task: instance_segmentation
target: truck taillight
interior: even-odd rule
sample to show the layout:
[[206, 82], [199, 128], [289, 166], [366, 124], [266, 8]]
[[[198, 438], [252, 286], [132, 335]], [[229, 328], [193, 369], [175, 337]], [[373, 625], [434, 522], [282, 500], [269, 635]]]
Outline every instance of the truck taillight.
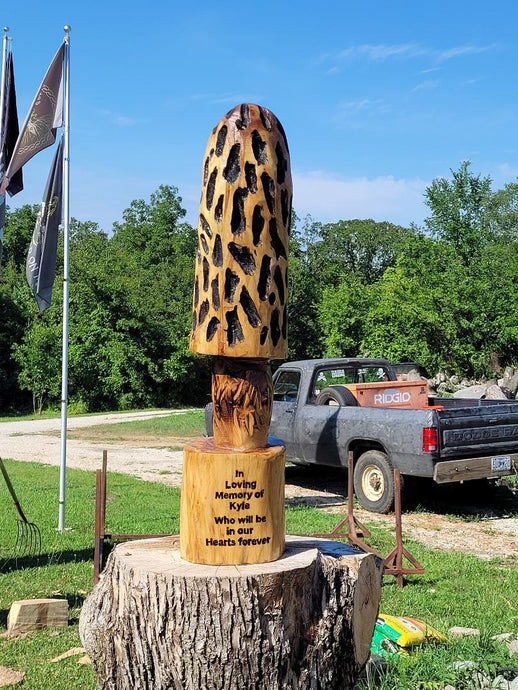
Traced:
[[437, 429], [434, 427], [428, 427], [423, 429], [423, 452], [427, 453], [431, 453], [437, 451], [438, 449]]

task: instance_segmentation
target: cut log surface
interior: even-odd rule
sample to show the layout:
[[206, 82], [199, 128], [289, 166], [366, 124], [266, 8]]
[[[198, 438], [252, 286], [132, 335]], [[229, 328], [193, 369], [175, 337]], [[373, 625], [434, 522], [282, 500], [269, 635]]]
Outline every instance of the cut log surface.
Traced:
[[242, 566], [209, 566], [192, 564], [181, 559], [177, 536], [121, 544], [114, 549], [99, 583], [86, 600], [80, 618], [80, 633], [83, 644], [93, 663], [102, 689], [203, 690], [352, 689], [368, 657], [381, 593], [382, 563], [372, 554], [360, 553], [346, 544], [319, 539], [288, 537], [284, 557], [271, 563]]
[[8, 617], [7, 632], [12, 635], [30, 631], [39, 630], [55, 627], [68, 627], [68, 603], [66, 599], [56, 599], [48, 598], [46, 599], [34, 599], [15, 601], [11, 606]]

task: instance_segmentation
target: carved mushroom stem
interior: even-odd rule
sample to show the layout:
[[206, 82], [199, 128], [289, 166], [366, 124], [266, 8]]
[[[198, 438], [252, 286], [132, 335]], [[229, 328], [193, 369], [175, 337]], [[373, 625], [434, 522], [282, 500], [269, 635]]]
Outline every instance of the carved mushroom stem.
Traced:
[[213, 411], [214, 447], [238, 450], [249, 450], [267, 446], [273, 399], [272, 375], [268, 359], [237, 358], [220, 356], [213, 358], [212, 393]]

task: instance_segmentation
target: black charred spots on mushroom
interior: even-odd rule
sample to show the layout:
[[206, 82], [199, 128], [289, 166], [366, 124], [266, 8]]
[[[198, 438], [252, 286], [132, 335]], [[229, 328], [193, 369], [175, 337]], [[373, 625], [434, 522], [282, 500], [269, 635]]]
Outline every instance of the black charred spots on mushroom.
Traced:
[[214, 217], [216, 221], [216, 222], [220, 223], [222, 221], [223, 217], [223, 207], [224, 195], [220, 195], [220, 196], [216, 205], [214, 213]]
[[191, 331], [193, 337], [196, 328], [197, 320], [197, 316], [196, 311], [193, 311], [192, 316], [191, 327]]
[[287, 336], [287, 310], [285, 305], [283, 312], [282, 334], [282, 335], [285, 340]]
[[223, 173], [223, 177], [229, 184], [233, 184], [239, 176], [240, 172], [240, 144], [236, 143], [231, 147]]
[[234, 235], [238, 235], [244, 232], [246, 228], [246, 218], [244, 210], [244, 200], [248, 194], [248, 188], [239, 188], [235, 190], [233, 197], [233, 207], [231, 221], [231, 230]]
[[287, 189], [281, 189], [281, 211], [282, 219], [284, 227], [288, 229], [288, 233], [290, 230], [289, 224], [290, 216], [290, 208], [289, 195]]
[[208, 156], [205, 160], [204, 164], [203, 173], [203, 184], [204, 186], [207, 182], [209, 171], [209, 165], [210, 159]]
[[263, 125], [267, 131], [271, 131], [272, 129], [272, 124], [270, 116], [267, 110], [259, 105], [259, 109], [261, 121]]
[[223, 125], [218, 132], [215, 149], [215, 153], [218, 157], [222, 154], [224, 147], [226, 139], [228, 129], [226, 125]]
[[266, 341], [268, 334], [268, 330], [269, 330], [267, 326], [265, 326], [261, 329], [260, 338], [260, 344], [263, 345]]
[[283, 127], [280, 121], [276, 118], [275, 117], [277, 127], [283, 139], [285, 146], [287, 152], [289, 153], [289, 149], [286, 135]]
[[203, 292], [207, 292], [208, 288], [209, 276], [209, 264], [206, 258], [203, 258], [202, 266], [203, 282]]
[[276, 219], [272, 218], [269, 223], [269, 230], [272, 248], [274, 249], [277, 260], [280, 256], [287, 260], [287, 255], [286, 250], [278, 234], [277, 230], [277, 226]]
[[218, 171], [215, 167], [211, 174], [207, 185], [206, 198], [206, 206], [209, 211], [212, 207], [215, 189], [216, 180]]
[[219, 234], [217, 234], [214, 241], [213, 251], [212, 258], [212, 262], [215, 267], [221, 267], [223, 264], [223, 256], [222, 243], [221, 238]]
[[212, 304], [215, 310], [220, 309], [219, 283], [219, 278], [217, 275], [211, 282]]
[[256, 160], [259, 165], [263, 165], [267, 162], [266, 151], [266, 143], [261, 137], [258, 131], [254, 130], [252, 133], [252, 149], [254, 156]]
[[206, 333], [206, 337], [207, 343], [211, 341], [216, 333], [220, 322], [218, 318], [214, 316], [210, 320], [208, 324]]
[[200, 243], [202, 247], [205, 254], [207, 255], [209, 252], [209, 247], [204, 235], [202, 234], [200, 234]]
[[274, 347], [276, 346], [279, 340], [281, 335], [281, 331], [279, 321], [279, 311], [276, 309], [272, 311], [270, 323], [271, 333], [271, 337]]
[[202, 325], [209, 311], [209, 304], [208, 300], [204, 300], [200, 307], [199, 311], [198, 322], [199, 325]]
[[254, 246], [259, 246], [261, 239], [261, 235], [265, 224], [265, 220], [262, 214], [262, 210], [260, 205], [256, 205], [253, 212], [252, 219], [252, 230], [253, 242]]
[[240, 280], [238, 276], [234, 272], [227, 268], [225, 273], [225, 277], [224, 292], [225, 300], [229, 303], [233, 303], [236, 289], [239, 284]]
[[199, 287], [197, 277], [195, 278], [194, 287], [194, 293], [193, 302], [195, 307], [197, 307], [199, 302]]
[[258, 291], [259, 297], [262, 301], [266, 301], [268, 298], [268, 293], [271, 280], [270, 269], [271, 263], [271, 259], [268, 255], [264, 255], [261, 264], [259, 279], [258, 284]]
[[282, 185], [285, 181], [285, 178], [288, 166], [288, 163], [283, 151], [282, 147], [278, 141], [275, 149], [277, 160], [277, 183]]
[[245, 174], [246, 186], [250, 193], [257, 193], [257, 180], [256, 169], [254, 164], [246, 161], [245, 166]]
[[272, 305], [274, 304], [276, 300], [276, 296], [274, 292], [270, 293], [268, 300], [271, 306]]
[[278, 291], [279, 299], [282, 306], [285, 302], [285, 292], [284, 283], [281, 271], [279, 266], [276, 266], [273, 278]]
[[248, 104], [242, 104], [240, 108], [240, 118], [236, 120], [236, 127], [241, 130], [249, 126], [250, 122], [250, 112]]
[[273, 179], [265, 171], [261, 175], [261, 179], [265, 198], [268, 208], [271, 214], [275, 213], [274, 212], [275, 194], [275, 184]]
[[244, 311], [251, 326], [255, 328], [260, 325], [260, 319], [259, 314], [255, 305], [248, 291], [244, 285], [241, 291], [240, 299], [240, 303]]
[[238, 245], [231, 241], [228, 245], [229, 252], [241, 268], [246, 275], [253, 275], [256, 268], [255, 260], [248, 247]]
[[237, 312], [237, 305], [233, 310], [226, 313], [227, 327], [227, 341], [229, 346], [234, 346], [237, 342], [241, 342], [244, 340], [244, 336]]
[[204, 214], [200, 214], [199, 218], [199, 222], [202, 229], [207, 235], [210, 238], [212, 238], [213, 234], [209, 224], [203, 215]]

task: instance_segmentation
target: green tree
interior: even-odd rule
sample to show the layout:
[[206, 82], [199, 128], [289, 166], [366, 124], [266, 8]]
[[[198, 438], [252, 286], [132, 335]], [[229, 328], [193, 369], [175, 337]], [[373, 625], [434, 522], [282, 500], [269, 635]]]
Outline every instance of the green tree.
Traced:
[[61, 325], [39, 318], [34, 320], [25, 334], [21, 343], [14, 345], [12, 354], [21, 367], [18, 378], [21, 388], [31, 392], [33, 399], [33, 408], [35, 412], [41, 413], [45, 400], [58, 398], [61, 385]]
[[484, 221], [491, 237], [497, 241], [518, 242], [518, 183], [509, 183], [503, 188], [493, 193], [486, 209]]
[[27, 204], [11, 212], [8, 210], [6, 217], [6, 223], [3, 246], [3, 254], [2, 263], [4, 266], [10, 262], [18, 269], [25, 266], [26, 257], [34, 229], [39, 208], [37, 205], [29, 205]]
[[377, 222], [370, 219], [362, 220], [354, 219], [323, 225], [317, 224], [313, 231], [318, 237], [309, 250], [312, 265], [325, 285], [338, 285], [344, 276], [355, 275], [365, 284], [375, 283], [388, 267], [394, 264], [403, 241], [413, 234], [413, 230], [386, 222]]
[[470, 161], [464, 161], [458, 171], [452, 171], [452, 181], [442, 178], [436, 178], [425, 192], [426, 203], [432, 212], [431, 216], [425, 220], [425, 226], [435, 238], [442, 240], [453, 247], [465, 265], [469, 265], [487, 243], [488, 239], [487, 227], [484, 221], [486, 212], [491, 200], [491, 178], [474, 174], [470, 169]]
[[329, 286], [324, 289], [319, 312], [319, 322], [321, 326], [323, 335], [323, 357], [356, 357], [360, 355], [366, 320], [369, 310], [372, 286], [364, 284], [355, 273], [344, 277], [337, 287]]

